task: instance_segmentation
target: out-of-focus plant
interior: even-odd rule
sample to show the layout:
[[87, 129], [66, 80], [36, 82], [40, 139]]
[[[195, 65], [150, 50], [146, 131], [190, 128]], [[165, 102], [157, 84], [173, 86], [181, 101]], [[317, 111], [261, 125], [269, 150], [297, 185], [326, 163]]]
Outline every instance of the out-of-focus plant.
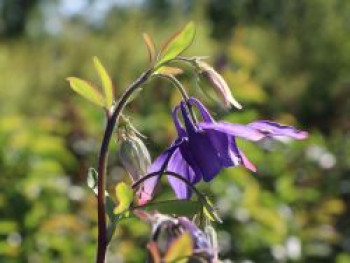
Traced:
[[[120, 221], [130, 218], [135, 213], [153, 224], [153, 235], [148, 247], [150, 254], [149, 260], [153, 262], [187, 262], [192, 260], [208, 262], [218, 262], [218, 250], [215, 232], [211, 226], [211, 221], [222, 222], [208, 196], [199, 191], [196, 186], [201, 181], [208, 182], [214, 179], [223, 168], [236, 167], [241, 165], [254, 172], [256, 168], [237, 145], [236, 139], [241, 138], [251, 141], [269, 141], [273, 139], [286, 140], [294, 139], [301, 140], [306, 138], [308, 134], [292, 127], [269, 121], [255, 121], [245, 125], [216, 121], [200, 101], [188, 95], [177, 75], [184, 71], [180, 68], [172, 66], [174, 62], [192, 67], [198, 78], [203, 77], [209, 82], [211, 89], [215, 90], [226, 107], [243, 108], [232, 96], [229, 87], [223, 77], [200, 57], [189, 57], [179, 56], [192, 44], [195, 34], [194, 22], [190, 22], [168, 40], [158, 53], [152, 38], [147, 34], [143, 34], [150, 60], [149, 67], [120, 95], [119, 99], [115, 100], [112, 82], [106, 70], [98, 59], [94, 57], [94, 63], [102, 85], [101, 89], [86, 81], [75, 77], [67, 78], [72, 89], [79, 94], [104, 110], [106, 117], [106, 126], [99, 153], [97, 169], [91, 168], [89, 175], [89, 185], [97, 197], [98, 227], [98, 237], [96, 262], [101, 263], [105, 262], [107, 248]], [[173, 109], [172, 116], [177, 133], [177, 137], [169, 148], [162, 153], [152, 164], [146, 147], [141, 139], [142, 135], [136, 129], [124, 112], [125, 107], [137, 98], [138, 92], [146, 82], [155, 77], [166, 79], [180, 92], [181, 102]], [[131, 177], [132, 185], [121, 182], [116, 185], [114, 193], [107, 193], [106, 182], [109, 145], [114, 133], [121, 142], [120, 152], [121, 162]], [[157, 185], [165, 174], [178, 200], [155, 201]], [[212, 230], [206, 235], [189, 219], [182, 217], [176, 219], [160, 214], [144, 214], [143, 210], [153, 210], [162, 212], [165, 203], [169, 214], [178, 215], [185, 213], [197, 219], [199, 225]], [[268, 223], [265, 218], [267, 212], [253, 205], [257, 201], [254, 192], [248, 204], [258, 219]], [[281, 233], [283, 227], [276, 220], [270, 225], [277, 227]], [[163, 231], [168, 234], [163, 242], [159, 242], [163, 235]], [[196, 198], [191, 200], [193, 192]]]

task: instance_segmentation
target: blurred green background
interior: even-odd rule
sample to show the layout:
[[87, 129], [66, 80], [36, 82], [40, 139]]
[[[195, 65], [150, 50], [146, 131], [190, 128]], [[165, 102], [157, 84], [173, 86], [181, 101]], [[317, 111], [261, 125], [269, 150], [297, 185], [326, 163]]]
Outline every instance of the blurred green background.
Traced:
[[[238, 262], [350, 262], [350, 135], [350, 0], [173, 0], [73, 0], [0, 0], [0, 262], [90, 262], [94, 260], [96, 240], [96, 199], [85, 184], [88, 167], [95, 167], [97, 154], [104, 126], [103, 112], [71, 91], [65, 79], [69, 76], [76, 76], [99, 83], [91, 61], [94, 55], [99, 57], [113, 78], [116, 94], [120, 94], [147, 66], [148, 59], [142, 36], [145, 31], [153, 35], [160, 48], [160, 43], [189, 20], [194, 20], [198, 28], [194, 45], [187, 51], [187, 55], [206, 55], [228, 82], [235, 97], [245, 106], [242, 112], [225, 111], [204, 97], [193, 78], [193, 72], [187, 69], [181, 78], [191, 94], [203, 99], [217, 119], [245, 123], [258, 119], [269, 119], [293, 125], [310, 132], [310, 138], [306, 141], [284, 144], [272, 143], [253, 144], [239, 140], [239, 145], [258, 168], [258, 174], [253, 174], [241, 168], [227, 169], [207, 185], [198, 186], [215, 201], [224, 220], [223, 225], [216, 225], [221, 250], [220, 257]], [[152, 80], [127, 110], [135, 126], [149, 138], [145, 141], [154, 159], [176, 136], [169, 112], [180, 98], [177, 92], [162, 80]], [[109, 262], [143, 262], [150, 227], [135, 220], [127, 220], [118, 228], [115, 239], [109, 249]], [[117, 157], [117, 145], [113, 142], [111, 147], [109, 185], [126, 177]]]

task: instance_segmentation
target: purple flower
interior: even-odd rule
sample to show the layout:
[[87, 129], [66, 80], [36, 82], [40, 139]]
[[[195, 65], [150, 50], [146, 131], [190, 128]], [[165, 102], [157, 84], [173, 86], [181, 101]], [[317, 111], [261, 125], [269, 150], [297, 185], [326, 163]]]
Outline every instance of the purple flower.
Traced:
[[[202, 180], [209, 182], [219, 173], [222, 168], [233, 167], [241, 165], [254, 172], [257, 171], [255, 167], [237, 146], [235, 136], [252, 141], [258, 141], [265, 138], [282, 137], [286, 137], [299, 140], [307, 138], [307, 132], [301, 131], [291, 127], [268, 121], [257, 121], [244, 125], [225, 122], [216, 122], [201, 102], [194, 98], [190, 98], [187, 105], [183, 100], [179, 105], [175, 107], [172, 114], [178, 137], [169, 149], [160, 155], [151, 166], [148, 172], [156, 172], [161, 170], [167, 160], [167, 170], [177, 173], [187, 179], [190, 183], [195, 184]], [[168, 180], [178, 199], [188, 199], [191, 195], [191, 191], [186, 184], [174, 177], [168, 176]], [[159, 177], [154, 177], [144, 182], [140, 198], [140, 203], [145, 203], [151, 199]], [[188, 106], [194, 106], [198, 108], [202, 118], [202, 122], [194, 123], [191, 119], [190, 115], [188, 111]], [[180, 121], [178, 116], [180, 111], [183, 119], [184, 126]]]
[[173, 244], [181, 235], [188, 232], [192, 240], [193, 246], [193, 253], [192, 257], [199, 260], [200, 258], [204, 262], [213, 262], [216, 257], [216, 252], [217, 248], [214, 248], [209, 239], [206, 233], [204, 232], [198, 227], [192, 221], [185, 217], [180, 217], [176, 218], [156, 212], [148, 212], [140, 210], [135, 210], [135, 214], [142, 220], [152, 225], [152, 230], [151, 243], [155, 244], [157, 252], [161, 258], [166, 253]]

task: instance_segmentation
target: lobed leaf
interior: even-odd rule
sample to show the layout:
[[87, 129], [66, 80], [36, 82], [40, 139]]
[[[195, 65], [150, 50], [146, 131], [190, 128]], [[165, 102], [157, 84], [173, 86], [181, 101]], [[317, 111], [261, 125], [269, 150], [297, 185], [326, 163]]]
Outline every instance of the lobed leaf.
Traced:
[[113, 88], [112, 82], [110, 77], [106, 70], [100, 61], [97, 57], [94, 57], [93, 60], [95, 68], [101, 80], [103, 88], [105, 99], [107, 109], [108, 108], [110, 108], [113, 104], [114, 99]]
[[118, 206], [114, 208], [114, 214], [120, 214], [126, 211], [130, 206], [133, 200], [134, 193], [130, 186], [123, 182], [120, 182], [116, 187], [116, 196], [119, 202]]
[[76, 77], [70, 77], [66, 79], [69, 83], [71, 88], [80, 95], [97, 105], [100, 106], [104, 107], [105, 105], [105, 101], [101, 93], [97, 90], [89, 83], [86, 81]]
[[168, 40], [163, 47], [160, 54], [161, 57], [157, 63], [156, 67], [158, 67], [179, 55], [192, 44], [195, 34], [195, 27], [194, 22], [189, 22], [189, 23], [185, 25], [185, 27]]
[[191, 235], [187, 232], [185, 232], [174, 241], [172, 243], [165, 255], [164, 260], [164, 262], [170, 263], [173, 262], [181, 263], [186, 262], [188, 261], [188, 257], [192, 256], [193, 252], [193, 241]]

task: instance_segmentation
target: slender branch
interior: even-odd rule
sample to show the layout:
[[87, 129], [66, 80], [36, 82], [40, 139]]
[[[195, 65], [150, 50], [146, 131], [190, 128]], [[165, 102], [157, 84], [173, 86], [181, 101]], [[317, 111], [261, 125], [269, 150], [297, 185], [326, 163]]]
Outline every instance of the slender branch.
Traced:
[[158, 76], [169, 80], [180, 92], [183, 98], [187, 101], [189, 98], [189, 97], [186, 91], [178, 79], [172, 75], [157, 73], [159, 74], [155, 74], [155, 76]]
[[[171, 171], [166, 171], [158, 170], [160, 171], [150, 173], [142, 177], [131, 186], [135, 190], [140, 184], [149, 179], [155, 176], [161, 176], [162, 174], [166, 174], [174, 177], [186, 184], [186, 186], [190, 188], [197, 196], [199, 200], [203, 207], [204, 208], [205, 208], [212, 218], [218, 222], [222, 223], [222, 220], [216, 214], [212, 205], [206, 196], [202, 193], [189, 181], [185, 178], [181, 176], [181, 175]], [[203, 211], [201, 211], [201, 218], [203, 215]]]
[[191, 117], [194, 122], [194, 123], [198, 123], [198, 121], [194, 112], [192, 108], [192, 105], [188, 102], [189, 100], [189, 96], [181, 83], [177, 78], [172, 75], [164, 74], [156, 74], [155, 76], [163, 77], [164, 78], [168, 80], [179, 90], [182, 95], [182, 96], [186, 102], [186, 104], [189, 110], [190, 114]]
[[142, 177], [132, 185], [132, 188], [135, 189], [142, 183], [147, 180], [151, 178], [156, 176], [160, 176], [162, 174], [166, 174], [176, 178], [186, 184], [192, 191], [196, 193], [196, 194], [202, 202], [206, 203], [207, 202], [205, 196], [192, 184], [187, 179], [176, 173], [171, 171], [163, 171], [159, 170], [161, 171], [150, 173]]
[[106, 162], [108, 153], [108, 149], [112, 134], [113, 134], [114, 128], [118, 120], [121, 113], [128, 101], [128, 100], [135, 90], [137, 90], [140, 86], [146, 82], [152, 73], [152, 69], [149, 69], [142, 74], [141, 74], [139, 78], [131, 84], [129, 88], [124, 91], [117, 104], [113, 111], [109, 112], [107, 116], [107, 123], [99, 154], [98, 163], [98, 228], [98, 244], [96, 262], [99, 263], [104, 263], [107, 246], [107, 231], [106, 227], [105, 198], [105, 184]]

